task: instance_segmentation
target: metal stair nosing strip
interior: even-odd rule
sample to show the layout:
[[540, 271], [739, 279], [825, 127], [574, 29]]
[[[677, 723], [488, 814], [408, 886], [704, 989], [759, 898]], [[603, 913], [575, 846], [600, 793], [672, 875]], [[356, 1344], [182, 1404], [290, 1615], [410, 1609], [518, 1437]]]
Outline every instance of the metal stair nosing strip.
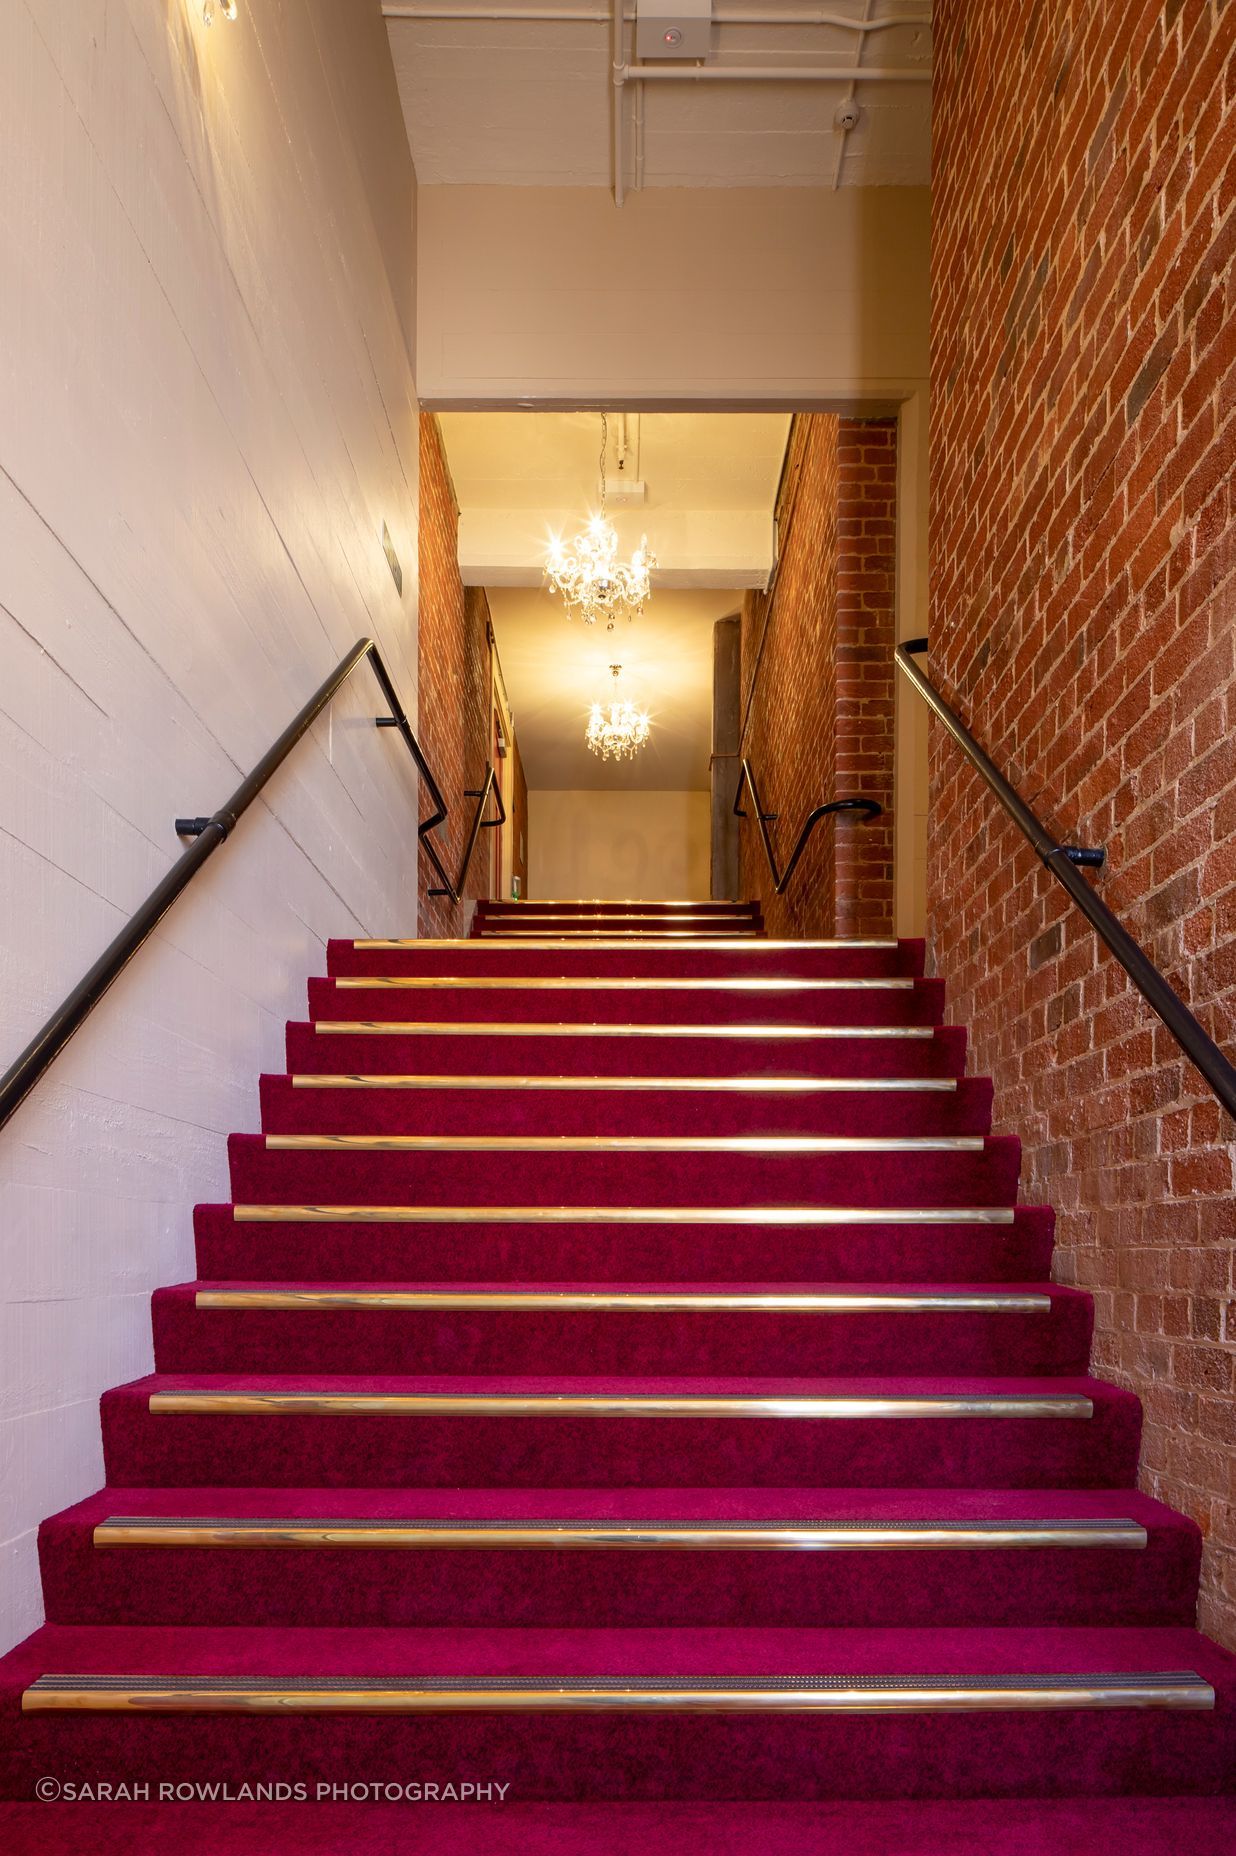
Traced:
[[[899, 946], [895, 940], [865, 939], [843, 940], [790, 940], [747, 937], [743, 941], [741, 952], [828, 951], [889, 951]], [[501, 937], [488, 935], [483, 942], [473, 939], [426, 939], [409, 938], [354, 940], [349, 944], [354, 951], [372, 952], [393, 951], [440, 951], [444, 949], [462, 953], [475, 951], [479, 948], [487, 952], [503, 945]], [[713, 942], [705, 935], [688, 938], [681, 948], [666, 949], [664, 937], [647, 938], [648, 951], [707, 951]], [[525, 938], [532, 932], [526, 928], [515, 931], [520, 950], [535, 950], [538, 941]], [[616, 949], [625, 953], [640, 950], [630, 946], [631, 937], [626, 932], [613, 938]], [[546, 934], [540, 943], [551, 949], [557, 949], [570, 935]], [[603, 951], [606, 943], [602, 940], [589, 942], [589, 951]], [[724, 951], [730, 951], [728, 937], [722, 944]]]
[[292, 1073], [287, 1080], [293, 1089], [483, 1090], [509, 1092], [687, 1092], [765, 1095], [804, 1095], [838, 1093], [957, 1093], [957, 1077], [891, 1078], [800, 1078], [633, 1076], [629, 1077], [536, 1075], [379, 1073]]
[[294, 1133], [261, 1135], [267, 1151], [427, 1152], [650, 1153], [682, 1153], [726, 1155], [855, 1155], [893, 1153], [982, 1153], [987, 1147], [986, 1137], [963, 1135], [877, 1136], [872, 1137], [799, 1135], [707, 1136], [468, 1134], [356, 1134]]
[[1093, 1415], [1093, 1401], [1082, 1393], [1017, 1393], [886, 1395], [711, 1395], [652, 1393], [525, 1393], [268, 1391], [258, 1388], [204, 1389], [185, 1388], [148, 1393], [148, 1411], [153, 1415], [223, 1414], [281, 1416], [430, 1416], [711, 1418], [834, 1421], [1017, 1419], [1089, 1420]]
[[892, 1313], [986, 1313], [1051, 1314], [1053, 1298], [1042, 1292], [967, 1291], [865, 1292], [701, 1292], [597, 1290], [538, 1290], [476, 1291], [463, 1288], [402, 1290], [398, 1289], [316, 1288], [285, 1285], [276, 1287], [198, 1289], [194, 1294], [197, 1309], [313, 1310], [327, 1308], [360, 1310], [634, 1312], [794, 1312], [827, 1314]]
[[816, 1227], [834, 1226], [959, 1225], [1012, 1226], [1016, 1220], [1014, 1207], [833, 1207], [829, 1206], [711, 1207], [480, 1205], [463, 1206], [429, 1205], [233, 1203], [229, 1209], [235, 1223], [436, 1223], [531, 1224], [669, 1224]]
[[222, 1517], [114, 1515], [94, 1527], [91, 1543], [97, 1548], [161, 1548], [461, 1550], [879, 1551], [1016, 1551], [1066, 1549], [1146, 1550], [1147, 1529], [1126, 1517], [1019, 1520], [776, 1520], [536, 1518], [425, 1517], [412, 1520], [374, 1517]]
[[930, 1039], [936, 1036], [936, 1026], [830, 1026], [774, 1024], [668, 1024], [661, 1022], [526, 1021], [384, 1020], [344, 1020], [311, 1020], [315, 1035], [448, 1036], [554, 1036], [595, 1038], [599, 1036], [658, 1038], [755, 1039], [763, 1043], [775, 1040], [834, 1039]]
[[736, 976], [712, 978], [666, 977], [633, 977], [575, 974], [563, 976], [515, 975], [430, 975], [344, 975], [328, 982], [339, 990], [400, 990], [617, 991], [732, 992], [776, 994], [863, 991], [912, 991], [919, 982], [910, 977], [809, 978]]
[[1131, 1709], [1210, 1710], [1216, 1693], [1194, 1670], [1074, 1673], [941, 1675], [593, 1676], [288, 1676], [44, 1674], [22, 1693], [22, 1711], [253, 1712], [583, 1712], [587, 1711], [692, 1712], [964, 1713]]

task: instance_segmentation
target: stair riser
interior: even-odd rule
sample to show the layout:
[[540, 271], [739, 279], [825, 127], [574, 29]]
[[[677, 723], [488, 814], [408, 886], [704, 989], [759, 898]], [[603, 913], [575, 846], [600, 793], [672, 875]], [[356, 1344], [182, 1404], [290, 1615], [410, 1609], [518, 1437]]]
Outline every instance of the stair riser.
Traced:
[[[293, 1073], [405, 1073], [648, 1076], [725, 1076], [874, 1077], [961, 1076], [965, 1060], [965, 1033], [956, 1027], [938, 1028], [932, 1037], [848, 1038], [747, 1037], [591, 1035], [587, 1029], [565, 1035], [425, 1033], [319, 1033], [307, 1022], [288, 1025], [286, 1043], [288, 1070]], [[404, 1020], [416, 1013], [396, 1012]]]
[[775, 1282], [1021, 1282], [1047, 1279], [1050, 1271], [1053, 1219], [1048, 1208], [1018, 1208], [1013, 1225], [907, 1225], [768, 1228], [720, 1225], [410, 1224], [241, 1223], [226, 1206], [199, 1206], [195, 1212], [198, 1275], [213, 1280], [491, 1281], [520, 1279], [617, 1283], [636, 1280], [672, 1282], [753, 1280]]
[[938, 981], [919, 980], [911, 989], [884, 987], [810, 991], [775, 991], [625, 987], [475, 987], [464, 984], [424, 987], [341, 987], [329, 980], [309, 981], [309, 1017], [315, 1021], [435, 1021], [713, 1025], [728, 1024], [854, 1026], [936, 1025], [942, 1021], [943, 996]]
[[734, 950], [659, 945], [651, 949], [593, 946], [568, 942], [545, 948], [520, 942], [507, 946], [468, 943], [458, 947], [356, 948], [351, 942], [331, 940], [328, 951], [328, 972], [332, 977], [374, 975], [532, 975], [593, 974], [614, 977], [789, 977], [816, 978], [916, 976], [922, 973], [923, 943], [905, 942], [889, 948], [819, 949], [789, 946], [766, 948], [757, 942]]
[[777, 1373], [807, 1376], [927, 1374], [1011, 1375], [1084, 1374], [1089, 1348], [1089, 1308], [1084, 1298], [1059, 1299], [1050, 1314], [981, 1313], [832, 1315], [761, 1312], [613, 1314], [541, 1311], [287, 1311], [196, 1309], [193, 1291], [167, 1290], [154, 1296], [155, 1370], [173, 1373], [537, 1373], [550, 1361], [558, 1373], [750, 1375]]
[[794, 1134], [845, 1135], [986, 1134], [991, 1122], [991, 1084], [985, 1079], [964, 1079], [951, 1091], [823, 1091], [814, 1093], [713, 1090], [640, 1090], [501, 1088], [297, 1088], [290, 1077], [267, 1075], [261, 1079], [262, 1127], [267, 1132], [702, 1135]]
[[288, 1415], [149, 1413], [146, 1395], [121, 1389], [103, 1397], [104, 1449], [110, 1482], [158, 1486], [231, 1482], [238, 1486], [508, 1487], [589, 1486], [603, 1464], [606, 1483], [628, 1486], [694, 1485], [1003, 1488], [1118, 1487], [1131, 1485], [1136, 1473], [1139, 1415], [1135, 1399], [1110, 1392], [1096, 1400], [1093, 1418], [835, 1419], [580, 1416]]
[[51, 1622], [198, 1625], [523, 1627], [570, 1628], [586, 1618], [593, 1627], [937, 1627], [1191, 1624], [1196, 1600], [1198, 1542], [1183, 1530], [1154, 1532], [1142, 1551], [1111, 1549], [955, 1552], [477, 1551], [99, 1549], [86, 1526], [52, 1522], [41, 1530], [41, 1556], [47, 1613]]
[[1143, 1792], [1194, 1794], [1219, 1791], [1229, 1781], [1235, 1752], [1231, 1716], [1132, 1710], [1103, 1713], [995, 1713], [912, 1716], [569, 1714], [374, 1716], [127, 1715], [27, 1716], [0, 1772], [0, 1785], [9, 1797], [31, 1798], [38, 1778], [54, 1772], [60, 1780], [253, 1781], [256, 1774], [312, 1784], [324, 1777], [488, 1778], [508, 1782], [520, 1802], [542, 1799], [751, 1798], [1107, 1795], [1127, 1790], [1133, 1774]]
[[423, 1150], [411, 1152], [347, 1149], [266, 1149], [261, 1136], [233, 1136], [229, 1142], [232, 1193], [241, 1203], [441, 1205], [702, 1206], [998, 1207], [1011, 1205], [1016, 1195], [1020, 1151], [1018, 1142], [1000, 1137], [981, 1150], [803, 1154], [670, 1151]]

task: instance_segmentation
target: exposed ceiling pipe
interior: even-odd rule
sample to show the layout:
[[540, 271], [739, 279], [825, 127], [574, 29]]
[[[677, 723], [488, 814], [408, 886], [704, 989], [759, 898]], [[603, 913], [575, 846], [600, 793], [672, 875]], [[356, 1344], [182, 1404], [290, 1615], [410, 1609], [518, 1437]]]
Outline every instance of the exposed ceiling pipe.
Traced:
[[[837, 137], [832, 190], [837, 191], [840, 183], [845, 150], [852, 124], [845, 106], [854, 102], [856, 86], [853, 79], [847, 89], [846, 96], [836, 113], [835, 126]], [[861, 37], [855, 42], [855, 67], [861, 65], [865, 39]], [[873, 0], [863, 0], [861, 23], [869, 23]]]
[[[589, 23], [608, 24], [613, 10], [575, 5], [503, 7], [499, 4], [443, 4], [441, 0], [408, 0], [403, 5], [390, 0], [381, 9], [386, 19], [420, 21], [495, 21]], [[805, 9], [765, 11], [750, 9], [713, 10], [713, 25], [740, 25], [829, 26], [865, 35], [898, 26], [930, 26], [930, 15], [926, 12], [889, 15], [876, 20], [862, 20], [814, 7]], [[623, 21], [632, 22], [636, 17], [634, 9], [623, 9]]]
[[684, 63], [680, 66], [634, 64], [625, 67], [625, 82], [679, 81], [716, 82], [736, 81], [853, 83], [859, 80], [883, 82], [930, 83], [932, 74], [929, 68], [903, 68], [867, 67], [859, 69], [834, 66], [742, 66], [738, 65], [698, 66]]
[[624, 17], [623, 0], [612, 0], [611, 20], [612, 135], [613, 196], [616, 206], [621, 207], [625, 199], [625, 141], [623, 115], [623, 93], [627, 69], [624, 53]]

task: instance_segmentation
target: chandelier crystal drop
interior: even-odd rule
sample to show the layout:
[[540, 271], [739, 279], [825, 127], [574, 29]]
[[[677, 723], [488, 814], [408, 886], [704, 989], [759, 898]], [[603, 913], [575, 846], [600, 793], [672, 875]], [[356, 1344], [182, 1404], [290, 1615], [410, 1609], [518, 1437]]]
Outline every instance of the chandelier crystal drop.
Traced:
[[587, 746], [601, 758], [619, 760], [632, 758], [647, 741], [650, 733], [650, 716], [629, 701], [619, 698], [617, 689], [622, 667], [619, 663], [609, 666], [614, 682], [612, 699], [607, 706], [597, 702], [592, 705], [585, 738]]
[[547, 552], [545, 572], [550, 586], [562, 598], [568, 617], [577, 616], [587, 625], [603, 621], [610, 631], [620, 617], [629, 621], [639, 614], [651, 593], [650, 574], [657, 564], [644, 536], [629, 560], [619, 559], [619, 538], [606, 513], [606, 463], [608, 444], [608, 421], [603, 413], [600, 459], [600, 511], [591, 516], [570, 545], [553, 536]]

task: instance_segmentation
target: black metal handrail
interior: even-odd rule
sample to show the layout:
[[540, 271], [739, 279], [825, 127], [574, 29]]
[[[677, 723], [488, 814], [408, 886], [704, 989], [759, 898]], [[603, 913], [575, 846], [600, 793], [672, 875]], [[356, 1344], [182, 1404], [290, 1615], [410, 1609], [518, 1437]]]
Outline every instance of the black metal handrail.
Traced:
[[[363, 637], [344, 657], [223, 806], [210, 817], [176, 819], [175, 831], [194, 840], [0, 1080], [0, 1126], [4, 1125], [214, 851], [225, 841], [247, 808], [363, 659], [368, 659], [391, 713], [376, 719], [379, 726], [397, 727], [427, 787], [432, 804], [431, 814], [418, 825], [418, 839], [441, 883], [428, 894], [459, 901], [481, 827], [503, 824], [506, 816], [492, 766], [487, 766], [484, 787], [466, 795], [479, 799], [458, 878], [453, 884], [429, 835], [447, 820], [449, 809], [414, 733], [375, 640]], [[497, 798], [499, 816], [487, 820], [481, 816], [492, 792]]]
[[869, 819], [880, 816], [883, 809], [879, 803], [869, 799], [853, 797], [830, 801], [815, 807], [805, 819], [784, 870], [779, 872], [774, 845], [768, 825], [780, 816], [777, 812], [766, 811], [762, 806], [750, 760], [745, 756], [740, 759], [739, 778], [733, 808], [734, 816], [745, 819], [749, 816], [742, 804], [745, 787], [749, 789], [762, 844], [774, 884], [774, 894], [780, 895], [784, 893], [816, 826], [827, 816], [849, 812], [859, 812]]
[[1083, 850], [1059, 843], [1016, 792], [953, 709], [914, 660], [929, 647], [926, 638], [919, 638], [899, 644], [894, 652], [898, 668], [911, 682], [1053, 875], [1071, 897], [1230, 1115], [1236, 1118], [1236, 1069], [1206, 1032], [1163, 975], [1079, 871], [1078, 865], [1101, 866], [1105, 854], [1100, 850]]

